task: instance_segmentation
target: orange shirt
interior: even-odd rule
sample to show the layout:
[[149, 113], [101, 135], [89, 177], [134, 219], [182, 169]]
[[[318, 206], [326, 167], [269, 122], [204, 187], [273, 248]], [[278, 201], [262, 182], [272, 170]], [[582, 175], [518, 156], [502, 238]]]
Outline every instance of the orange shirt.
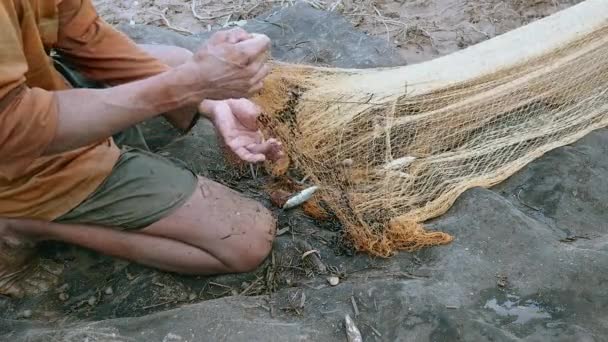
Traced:
[[[89, 78], [111, 84], [118, 84], [151, 76], [166, 71], [168, 67], [138, 49], [137, 45], [99, 18], [90, 0], [1, 0], [0, 9], [0, 217], [15, 217], [53, 220], [74, 208], [91, 194], [110, 173], [118, 158], [119, 151], [110, 138], [95, 144], [57, 155], [42, 156], [55, 135], [58, 118], [58, 105], [53, 91], [70, 88], [55, 69], [49, 55], [50, 49], [56, 49]], [[96, 115], [86, 112], [81, 115]]]

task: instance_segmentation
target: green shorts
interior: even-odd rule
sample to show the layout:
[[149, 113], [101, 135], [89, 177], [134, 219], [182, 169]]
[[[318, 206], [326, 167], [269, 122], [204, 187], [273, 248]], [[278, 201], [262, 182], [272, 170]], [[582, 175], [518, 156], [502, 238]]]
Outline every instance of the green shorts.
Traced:
[[[127, 230], [144, 228], [166, 216], [176, 209], [182, 206], [190, 197], [196, 188], [197, 178], [196, 174], [179, 161], [166, 158], [151, 152], [139, 127], [135, 126], [113, 137], [115, 142], [121, 149], [121, 154], [111, 173], [96, 191], [94, 192], [78, 206], [55, 221], [62, 223], [75, 223], [97, 225]], [[84, 79], [56, 59], [56, 67], [76, 88], [94, 88], [99, 86]]]

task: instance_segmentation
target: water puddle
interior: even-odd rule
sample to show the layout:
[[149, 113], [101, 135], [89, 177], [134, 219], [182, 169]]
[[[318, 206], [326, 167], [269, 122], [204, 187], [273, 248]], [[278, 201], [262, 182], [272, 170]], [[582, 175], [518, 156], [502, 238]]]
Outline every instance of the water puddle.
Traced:
[[517, 319], [511, 323], [520, 324], [525, 324], [534, 319], [551, 319], [552, 317], [549, 313], [544, 310], [539, 303], [531, 299], [523, 300], [514, 295], [507, 295], [507, 297], [504, 301], [500, 301], [496, 298], [492, 298], [486, 301], [484, 308], [492, 310], [498, 315], [504, 317], [515, 318]]

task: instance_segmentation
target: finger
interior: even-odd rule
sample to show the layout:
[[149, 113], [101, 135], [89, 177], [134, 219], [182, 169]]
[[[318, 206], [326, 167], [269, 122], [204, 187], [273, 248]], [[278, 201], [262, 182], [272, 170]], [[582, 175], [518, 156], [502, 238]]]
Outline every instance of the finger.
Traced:
[[256, 163], [265, 161], [266, 159], [264, 155], [265, 154], [257, 153], [253, 153], [246, 148], [245, 147], [241, 147], [234, 150], [233, 151], [238, 157], [244, 161], [252, 163]]
[[275, 139], [270, 139], [262, 143], [256, 144], [251, 144], [246, 147], [248, 151], [253, 154], [260, 154], [264, 155], [266, 159], [275, 160], [282, 156], [282, 147], [280, 143]]
[[263, 82], [258, 82], [258, 83], [250, 88], [248, 92], [248, 96], [251, 97], [261, 92], [264, 86]]
[[267, 53], [270, 47], [270, 40], [267, 36], [263, 35], [254, 35], [253, 38], [242, 41], [237, 44], [237, 46], [248, 58], [247, 65], [257, 60], [261, 57], [266, 58], [264, 55]]
[[253, 38], [253, 36], [246, 31], [241, 28], [233, 28], [235, 29], [228, 30], [227, 33], [227, 42], [233, 44], [235, 44], [245, 40]]
[[275, 161], [285, 156], [283, 146], [280, 142], [275, 139], [269, 139], [268, 141], [272, 146], [271, 152], [267, 155], [267, 158], [272, 160]]
[[263, 64], [262, 66], [257, 72], [251, 79], [250, 84], [255, 85], [256, 85], [261, 82], [267, 77], [270, 72], [270, 68], [267, 64]]
[[198, 109], [199, 113], [202, 113], [211, 114], [214, 110], [218, 104], [219, 101], [211, 100], [206, 99], [199, 104]]

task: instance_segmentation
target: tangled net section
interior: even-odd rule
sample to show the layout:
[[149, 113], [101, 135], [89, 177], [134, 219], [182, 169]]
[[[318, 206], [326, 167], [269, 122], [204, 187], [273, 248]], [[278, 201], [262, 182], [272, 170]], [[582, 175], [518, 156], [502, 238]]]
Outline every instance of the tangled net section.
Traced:
[[[426, 230], [421, 223], [446, 212], [462, 192], [473, 187], [489, 187], [505, 179], [549, 150], [571, 143], [608, 123], [608, 24], [590, 33], [534, 58], [464, 81], [416, 93], [416, 84], [408, 84], [407, 67], [390, 69], [364, 70], [323, 69], [292, 65], [277, 65], [258, 101], [264, 109], [263, 123], [269, 134], [276, 136], [284, 143], [293, 164], [319, 186], [323, 199], [341, 222], [349, 238], [357, 249], [386, 258], [398, 250], [412, 251], [425, 247], [449, 243], [453, 239], [449, 234]], [[387, 90], [383, 80], [403, 86]]]

